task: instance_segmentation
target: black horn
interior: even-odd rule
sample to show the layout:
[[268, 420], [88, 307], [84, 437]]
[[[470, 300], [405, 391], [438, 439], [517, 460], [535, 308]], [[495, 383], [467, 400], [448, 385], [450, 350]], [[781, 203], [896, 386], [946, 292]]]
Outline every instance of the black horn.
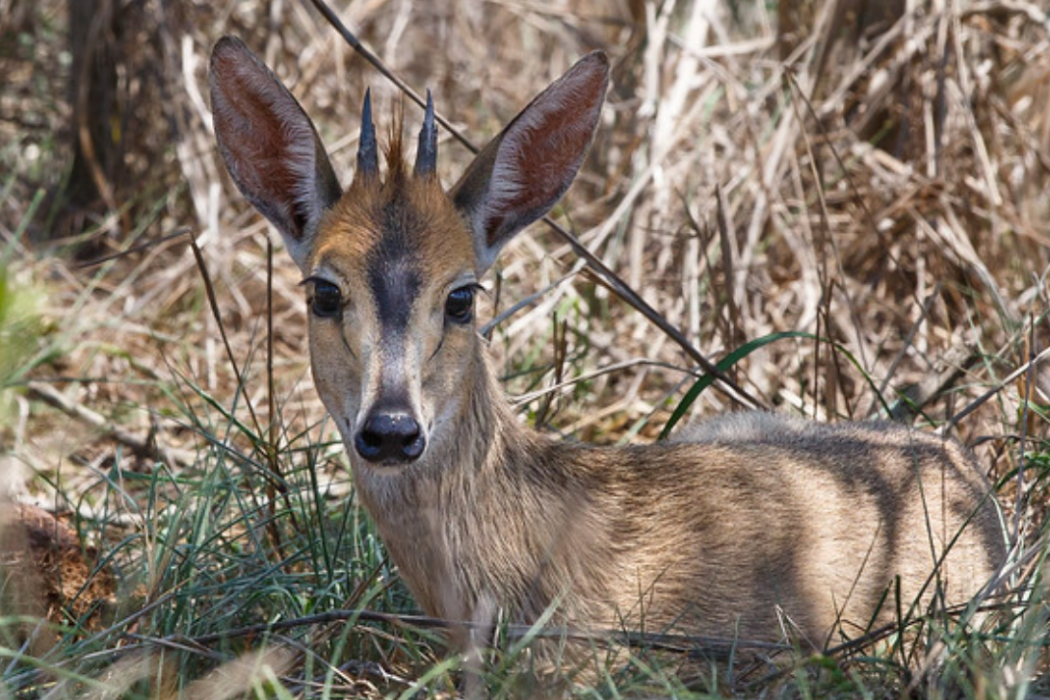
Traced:
[[365, 176], [372, 177], [378, 173], [378, 159], [375, 129], [372, 119], [370, 88], [366, 90], [362, 112], [361, 129], [359, 140], [359, 148], [357, 158], [358, 163], [357, 172]]
[[428, 88], [426, 107], [423, 124], [419, 136], [417, 156], [414, 172], [416, 176], [434, 174], [436, 170], [437, 148], [437, 132], [435, 124], [433, 100]]

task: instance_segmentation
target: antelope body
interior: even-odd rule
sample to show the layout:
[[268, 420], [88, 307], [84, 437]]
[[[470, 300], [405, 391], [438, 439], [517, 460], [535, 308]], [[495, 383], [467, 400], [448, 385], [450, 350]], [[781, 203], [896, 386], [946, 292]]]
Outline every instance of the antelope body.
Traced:
[[950, 603], [964, 602], [984, 585], [1004, 558], [1004, 544], [990, 487], [965, 449], [954, 442], [889, 424], [818, 425], [765, 413], [736, 414], [690, 427], [673, 442], [650, 446], [600, 448], [551, 440], [520, 424], [504, 399], [474, 325], [473, 296], [479, 280], [509, 238], [550, 209], [570, 185], [589, 146], [607, 87], [608, 62], [602, 53], [588, 55], [532, 102], [486, 147], [447, 194], [435, 174], [437, 138], [429, 103], [413, 171], [404, 164], [397, 133], [387, 152], [387, 177], [381, 179], [369, 98], [366, 94], [356, 174], [344, 194], [309, 117], [274, 76], [239, 40], [224, 38], [214, 48], [211, 63], [212, 101], [219, 148], [239, 189], [277, 227], [306, 281], [312, 368], [318, 390], [346, 443], [357, 491], [418, 604], [430, 615], [452, 620], [477, 620], [501, 608], [515, 621], [530, 622], [555, 605], [558, 620], [587, 629], [630, 627], [762, 639], [780, 639], [786, 631], [819, 647], [838, 622], [861, 626], [892, 615], [879, 601], [898, 576], [902, 601], [929, 600], [936, 589]]

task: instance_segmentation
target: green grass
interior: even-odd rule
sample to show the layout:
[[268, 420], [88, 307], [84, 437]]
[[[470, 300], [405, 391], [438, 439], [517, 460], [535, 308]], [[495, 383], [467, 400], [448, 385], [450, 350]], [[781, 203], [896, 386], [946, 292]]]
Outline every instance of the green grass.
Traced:
[[[193, 464], [177, 471], [159, 462], [143, 474], [114, 468], [99, 473], [82, 498], [90, 500], [99, 520], [82, 526], [103, 536], [111, 529], [128, 533], [114, 542], [110, 532], [102, 561], [117, 572], [118, 591], [105, 616], [114, 624], [90, 633], [77, 628], [75, 619], [65, 621], [60, 645], [51, 653], [53, 673], [43, 673], [33, 659], [18, 659], [4, 670], [5, 685], [20, 695], [38, 695], [53, 682], [85, 677], [103, 678], [111, 665], [129, 657], [162, 655], [183, 684], [204, 676], [215, 665], [265, 645], [270, 633], [256, 629], [262, 623], [307, 619], [336, 610], [367, 608], [393, 613], [412, 610], [410, 599], [393, 576], [371, 526], [352, 498], [337, 503], [326, 497], [316, 477], [315, 462], [324, 451], [318, 426], [283, 443], [278, 458], [281, 467], [280, 500], [271, 504], [265, 496], [267, 454], [264, 441], [231, 416], [232, 411], [186, 382], [172, 384], [169, 391], [186, 402], [179, 420], [201, 437]], [[415, 664], [430, 653], [421, 636], [407, 633], [413, 644], [350, 616], [349, 621], [286, 627], [270, 644], [288, 639], [302, 652], [302, 682], [323, 684], [337, 681], [329, 659], [392, 658], [399, 664]], [[0, 654], [13, 659], [15, 649], [3, 649]], [[132, 524], [131, 528], [115, 526], [118, 519]]]

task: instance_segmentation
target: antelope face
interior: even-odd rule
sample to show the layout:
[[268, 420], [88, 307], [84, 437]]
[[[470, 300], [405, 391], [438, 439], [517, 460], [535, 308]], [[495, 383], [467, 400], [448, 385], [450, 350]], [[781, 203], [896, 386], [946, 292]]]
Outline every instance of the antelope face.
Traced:
[[316, 243], [304, 265], [313, 374], [322, 400], [337, 422], [347, 447], [366, 463], [378, 468], [406, 465], [421, 457], [446, 423], [461, 410], [458, 399], [475, 353], [474, 298], [479, 283], [470, 233], [435, 177], [407, 176], [396, 166], [385, 183], [358, 179], [321, 222]]
[[231, 177], [248, 200], [279, 229], [289, 251], [303, 273], [307, 297], [312, 368], [318, 389], [357, 465], [385, 471], [417, 463], [444, 441], [457, 439], [451, 424], [466, 408], [479, 354], [472, 309], [478, 281], [510, 237], [549, 211], [572, 182], [592, 139], [608, 82], [608, 60], [599, 52], [589, 54], [537, 97], [477, 156], [456, 185], [446, 194], [436, 175], [437, 137], [429, 95], [414, 170], [407, 172], [397, 134], [387, 151], [387, 176], [381, 179], [369, 96], [365, 95], [357, 167], [352, 184], [344, 195], [312, 122], [286, 88], [239, 40], [225, 37], [214, 46], [211, 62], [211, 95], [217, 141]]

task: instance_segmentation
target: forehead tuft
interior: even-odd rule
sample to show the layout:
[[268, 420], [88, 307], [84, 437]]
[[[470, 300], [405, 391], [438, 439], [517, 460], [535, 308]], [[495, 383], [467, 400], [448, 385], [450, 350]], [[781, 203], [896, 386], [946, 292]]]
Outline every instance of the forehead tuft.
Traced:
[[443, 277], [475, 269], [475, 256], [469, 229], [442, 188], [437, 177], [414, 177], [402, 166], [394, 166], [384, 183], [377, 178], [355, 178], [352, 185], [327, 215], [320, 228], [314, 263], [323, 260], [341, 267], [349, 266], [348, 275], [374, 275], [397, 270], [412, 270], [423, 280]]

